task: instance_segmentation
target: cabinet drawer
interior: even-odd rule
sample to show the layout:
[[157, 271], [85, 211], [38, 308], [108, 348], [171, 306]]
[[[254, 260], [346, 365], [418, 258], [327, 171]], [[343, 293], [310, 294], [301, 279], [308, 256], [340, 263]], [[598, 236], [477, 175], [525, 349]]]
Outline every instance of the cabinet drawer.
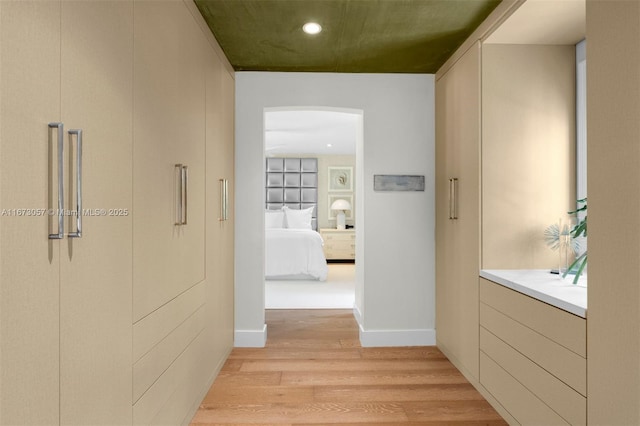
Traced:
[[569, 423], [563, 419], [530, 391], [508, 373], [482, 351], [480, 353], [480, 380], [483, 385], [500, 403], [521, 425], [568, 425]]
[[480, 303], [480, 325], [495, 335], [521, 353], [583, 395], [586, 395], [586, 359], [578, 355], [546, 337], [504, 315], [486, 304]]
[[349, 250], [354, 251], [355, 249], [355, 242], [349, 241], [330, 241], [325, 243], [325, 247], [329, 250]]
[[323, 233], [322, 235], [324, 240], [326, 241], [330, 241], [351, 242], [355, 242], [355, 237], [354, 233], [348, 232], [350, 233]]
[[480, 350], [489, 357], [516, 380], [564, 419], [573, 425], [586, 425], [586, 398], [557, 378], [517, 351], [481, 326], [480, 331]]
[[552, 340], [585, 358], [586, 358], [586, 320], [577, 316], [505, 287], [482, 278], [480, 278], [480, 300], [505, 315]]
[[346, 250], [347, 251], [341, 250], [335, 250], [331, 251], [327, 250], [325, 252], [325, 257], [328, 259], [355, 259], [355, 253], [354, 251]]

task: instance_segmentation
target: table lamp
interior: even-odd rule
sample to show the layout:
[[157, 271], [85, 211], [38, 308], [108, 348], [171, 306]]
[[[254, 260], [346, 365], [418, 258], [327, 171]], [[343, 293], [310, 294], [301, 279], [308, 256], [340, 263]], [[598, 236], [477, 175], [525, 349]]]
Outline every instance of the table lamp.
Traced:
[[337, 229], [345, 230], [345, 210], [351, 210], [351, 206], [349, 202], [343, 199], [337, 199], [332, 203], [331, 208], [333, 210], [337, 210], [338, 212], [336, 216], [337, 222]]

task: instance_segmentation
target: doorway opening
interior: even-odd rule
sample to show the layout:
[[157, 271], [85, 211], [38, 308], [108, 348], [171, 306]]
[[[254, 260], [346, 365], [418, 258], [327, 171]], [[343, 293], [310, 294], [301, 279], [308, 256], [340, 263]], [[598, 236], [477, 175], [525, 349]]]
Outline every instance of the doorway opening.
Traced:
[[[266, 108], [264, 114], [265, 213], [269, 219], [265, 219], [265, 309], [351, 309], [362, 298], [363, 288], [358, 272], [362, 249], [358, 250], [358, 235], [362, 233], [363, 217], [362, 163], [363, 125], [363, 111], [343, 108], [309, 107], [284, 107], [280, 108]], [[308, 254], [281, 240], [275, 240], [280, 234], [297, 233], [289, 230], [291, 215], [302, 216], [302, 211], [311, 211], [310, 228], [320, 242]], [[280, 226], [278, 213], [284, 209], [283, 230], [269, 228]], [[293, 254], [286, 254], [288, 250], [293, 250]], [[305, 246], [316, 244], [309, 241]]]

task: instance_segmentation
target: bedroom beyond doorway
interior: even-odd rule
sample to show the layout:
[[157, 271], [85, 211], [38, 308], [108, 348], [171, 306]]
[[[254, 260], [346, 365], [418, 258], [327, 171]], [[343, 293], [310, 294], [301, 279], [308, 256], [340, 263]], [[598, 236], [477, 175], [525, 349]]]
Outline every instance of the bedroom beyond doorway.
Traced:
[[265, 281], [265, 309], [352, 309], [355, 301], [355, 263], [330, 263], [327, 281], [319, 281], [307, 280], [303, 281], [291, 280], [276, 281], [272, 280]]

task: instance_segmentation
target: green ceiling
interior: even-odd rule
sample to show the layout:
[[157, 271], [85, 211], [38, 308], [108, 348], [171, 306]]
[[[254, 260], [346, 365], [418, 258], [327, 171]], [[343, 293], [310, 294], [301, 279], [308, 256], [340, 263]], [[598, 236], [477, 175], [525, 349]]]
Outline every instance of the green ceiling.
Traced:
[[[278, 71], [372, 73], [435, 73], [456, 49], [502, 0], [194, 0], [234, 68], [239, 71]], [[322, 24], [323, 30], [319, 35], [311, 36], [301, 32], [301, 26], [310, 20]]]

